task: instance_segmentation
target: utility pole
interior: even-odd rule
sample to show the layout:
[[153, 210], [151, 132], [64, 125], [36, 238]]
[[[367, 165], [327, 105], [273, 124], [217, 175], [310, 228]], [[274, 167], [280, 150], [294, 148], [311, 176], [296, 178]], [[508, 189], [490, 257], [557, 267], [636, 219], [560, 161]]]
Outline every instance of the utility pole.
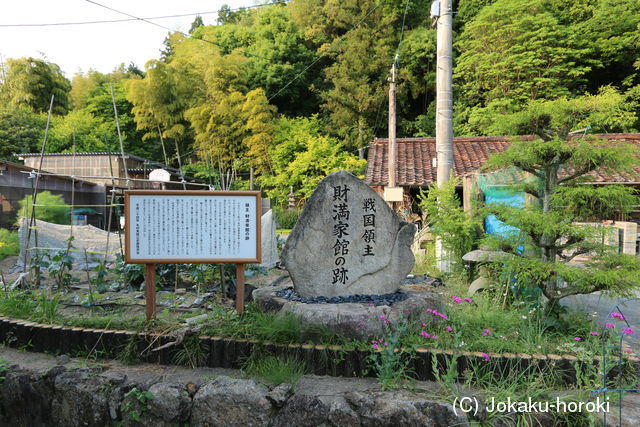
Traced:
[[453, 166], [453, 118], [452, 110], [453, 106], [452, 83], [452, 0], [440, 0], [440, 11], [437, 23], [437, 60], [436, 83], [436, 142], [437, 164], [437, 184], [439, 188], [449, 180]]
[[395, 202], [403, 202], [403, 189], [397, 186], [397, 152], [396, 129], [396, 76], [398, 55], [395, 56], [391, 70], [391, 74], [388, 80], [390, 84], [389, 95], [388, 142], [388, 184], [385, 188], [383, 197], [392, 209], [395, 209]]
[[396, 167], [397, 150], [396, 139], [396, 61], [395, 58], [391, 70], [391, 75], [389, 79], [390, 85], [389, 94], [388, 143], [388, 147], [389, 151], [388, 156], [388, 186], [392, 188], [396, 186], [396, 176], [397, 178]]
[[[436, 78], [436, 126], [437, 186], [441, 188], [450, 178], [453, 167], [453, 111], [452, 76], [452, 0], [439, 0], [439, 8], [437, 12], [437, 55]], [[449, 255], [443, 247], [441, 239], [436, 239], [435, 249], [438, 267], [443, 273], [451, 273], [451, 260]]]

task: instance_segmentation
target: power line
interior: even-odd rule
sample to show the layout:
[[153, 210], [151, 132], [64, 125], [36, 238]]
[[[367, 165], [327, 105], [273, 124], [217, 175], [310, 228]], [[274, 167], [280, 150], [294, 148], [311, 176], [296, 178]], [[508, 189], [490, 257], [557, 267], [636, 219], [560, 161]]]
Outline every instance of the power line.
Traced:
[[[268, 99], [269, 102], [278, 95], [289, 86], [310, 68], [315, 64], [321, 59], [328, 54], [329, 48], [327, 51], [321, 54], [312, 62], [308, 66], [295, 76], [283, 87], [277, 92]], [[361, 23], [383, 3], [378, 1], [378, 4], [369, 10], [366, 15], [344, 34], [332, 42], [335, 43], [339, 41], [343, 38], [350, 32], [360, 26]]]
[[[90, 3], [95, 5], [109, 10], [132, 18], [131, 20], [136, 20], [148, 23], [155, 26], [162, 28], [170, 32], [174, 32], [178, 33], [182, 35], [186, 38], [198, 40], [205, 42], [218, 47], [225, 48], [225, 46], [223, 46], [218, 43], [202, 38], [196, 38], [192, 37], [188, 34], [181, 31], [175, 30], [157, 23], [151, 21], [147, 18], [143, 18], [132, 15], [126, 12], [121, 11], [108, 6], [104, 5], [92, 0], [84, 0]], [[270, 59], [255, 54], [249, 53], [245, 51], [244, 53], [254, 57], [270, 61]], [[259, 6], [265, 6], [278, 4], [282, 4], [281, 0], [269, 3]], [[239, 10], [243, 8], [237, 9]]]
[[[82, 25], [101, 24], [131, 22], [141, 20], [146, 20], [165, 19], [216, 14], [224, 10], [220, 9], [221, 10], [196, 12], [190, 13], [158, 16], [142, 18], [133, 17], [124, 19], [102, 20], [86, 21], [68, 22], [46, 23], [7, 24], [0, 24], [0, 28], [33, 27], [64, 26]], [[230, 12], [253, 9], [281, 3], [280, 1], [274, 1], [274, 2], [230, 9], [224, 9]]]

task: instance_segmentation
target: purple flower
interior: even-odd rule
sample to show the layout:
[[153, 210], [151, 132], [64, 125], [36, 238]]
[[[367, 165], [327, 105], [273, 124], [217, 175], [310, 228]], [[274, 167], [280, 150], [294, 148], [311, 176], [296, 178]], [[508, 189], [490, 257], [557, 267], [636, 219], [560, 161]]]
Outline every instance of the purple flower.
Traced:
[[612, 312], [610, 316], [613, 318], [617, 318], [621, 320], [625, 320], [624, 316], [620, 313], [616, 312]]
[[625, 329], [622, 332], [622, 334], [627, 335], [634, 335], [635, 333], [635, 331], [631, 328], [630, 327]]
[[485, 362], [487, 362], [491, 360], [490, 356], [486, 353], [481, 353], [481, 355]]
[[431, 337], [433, 340], [437, 340], [437, 336], [436, 335], [432, 335]]
[[591, 330], [590, 335], [595, 336], [599, 335], [599, 332], [595, 331], [592, 331]]
[[381, 319], [385, 319], [385, 315], [379, 315], [378, 317]]
[[430, 334], [425, 331], [421, 331], [420, 334], [423, 337], [428, 339], [429, 337], [430, 339]]
[[378, 349], [379, 347], [379, 345], [377, 344], [373, 344], [372, 347], [374, 349]]
[[384, 322], [384, 324], [390, 324], [391, 322], [389, 320], [385, 319]]
[[616, 328], [616, 325], [611, 323], [606, 323], [605, 326], [605, 328], [609, 329], [613, 329]]
[[492, 334], [491, 330], [487, 329], [484, 329], [484, 331], [482, 333], [483, 336], [487, 336]]
[[462, 302], [462, 298], [461, 298], [457, 296], [453, 296], [452, 298], [454, 303], [458, 304]]
[[361, 321], [359, 323], [358, 321], [358, 326], [365, 326], [365, 323]]
[[448, 332], [452, 332], [453, 330], [454, 329], [450, 326], [447, 326], [446, 329]]
[[469, 303], [473, 303], [473, 300], [471, 298], [467, 297], [465, 297], [464, 300], [465, 301]]
[[579, 337], [574, 337], [573, 340], [577, 341], [581, 341], [581, 338]]

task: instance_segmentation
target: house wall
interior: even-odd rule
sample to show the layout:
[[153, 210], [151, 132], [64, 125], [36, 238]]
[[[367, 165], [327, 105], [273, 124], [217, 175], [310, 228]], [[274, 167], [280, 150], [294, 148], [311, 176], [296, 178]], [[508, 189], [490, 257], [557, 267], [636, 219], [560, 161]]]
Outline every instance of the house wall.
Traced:
[[[13, 228], [16, 222], [19, 206], [18, 202], [26, 196], [31, 196], [33, 192], [34, 179], [30, 179], [28, 173], [23, 173], [23, 169], [6, 163], [0, 165], [6, 165], [6, 170], [0, 171], [0, 228]], [[102, 205], [106, 204], [105, 186], [75, 181], [74, 201], [75, 205]], [[71, 204], [72, 192], [72, 180], [53, 176], [41, 176], [38, 183], [38, 191], [49, 191], [54, 194], [62, 195], [66, 204]], [[101, 213], [103, 218], [106, 210], [103, 206], [93, 208]], [[98, 219], [94, 219], [92, 225], [100, 226]]]

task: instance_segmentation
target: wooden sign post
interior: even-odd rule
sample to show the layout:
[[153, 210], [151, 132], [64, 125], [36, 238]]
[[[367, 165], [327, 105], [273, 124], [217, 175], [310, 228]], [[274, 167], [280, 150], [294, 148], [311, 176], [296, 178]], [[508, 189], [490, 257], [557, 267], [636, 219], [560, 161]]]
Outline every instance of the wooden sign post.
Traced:
[[240, 314], [242, 314], [244, 310], [244, 303], [245, 283], [245, 279], [244, 264], [236, 264], [236, 311]]
[[236, 263], [236, 308], [239, 314], [244, 311], [245, 263], [261, 263], [261, 192], [255, 191], [127, 190], [125, 194], [125, 262], [146, 264], [146, 309], [147, 321], [155, 316], [156, 307], [155, 284], [156, 280], [155, 263]]
[[155, 316], [156, 308], [156, 275], [155, 264], [146, 264], [145, 285], [146, 309], [146, 317], [147, 321], [151, 320]]

